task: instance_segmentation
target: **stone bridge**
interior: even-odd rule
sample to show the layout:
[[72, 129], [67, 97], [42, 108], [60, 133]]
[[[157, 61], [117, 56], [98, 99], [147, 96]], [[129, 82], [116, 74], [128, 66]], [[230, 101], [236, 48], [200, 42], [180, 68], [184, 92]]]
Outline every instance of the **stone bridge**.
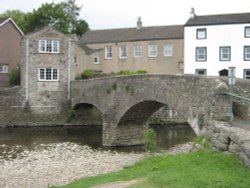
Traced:
[[91, 106], [97, 108], [102, 115], [103, 133], [103, 145], [109, 146], [122, 145], [134, 145], [142, 143], [142, 137], [144, 129], [150, 116], [162, 107], [167, 107], [170, 118], [181, 118], [183, 122], [187, 122], [194, 130], [197, 135], [201, 134], [207, 124], [210, 120], [227, 121], [233, 118], [231, 102], [229, 96], [217, 95], [220, 93], [228, 91], [228, 87], [220, 78], [191, 75], [153, 75], [148, 74], [144, 75], [122, 76], [98, 78], [86, 80], [73, 81], [71, 84], [71, 106], [77, 109]]

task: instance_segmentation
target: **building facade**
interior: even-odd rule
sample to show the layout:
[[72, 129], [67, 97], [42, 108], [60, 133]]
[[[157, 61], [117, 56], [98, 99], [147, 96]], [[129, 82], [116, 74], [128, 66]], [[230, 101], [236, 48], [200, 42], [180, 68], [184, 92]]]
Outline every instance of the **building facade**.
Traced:
[[18, 64], [20, 64], [21, 41], [23, 34], [23, 33], [20, 29], [11, 18], [0, 18], [0, 87], [7, 87], [9, 86], [8, 79], [8, 74], [12, 69], [16, 68]]
[[229, 67], [236, 67], [236, 77], [241, 78], [250, 79], [250, 13], [234, 14], [213, 15], [207, 16], [196, 16], [193, 10], [189, 19], [184, 26], [184, 34], [185, 42], [184, 46], [185, 56], [184, 60], [185, 64], [184, 73], [193, 74], [197, 74], [217, 76], [228, 76], [228, 71]]
[[70, 99], [70, 81], [74, 80], [75, 76], [75, 69], [77, 56], [77, 52], [79, 47], [74, 39], [65, 35], [50, 27], [45, 27], [45, 28], [27, 35], [23, 38], [22, 43], [23, 54], [22, 59], [22, 85], [25, 90], [25, 95], [26, 105], [30, 107], [31, 111], [37, 113], [59, 113], [67, 104]]
[[133, 28], [114, 29], [102, 30], [94, 30], [88, 32], [82, 36], [79, 42], [84, 51], [84, 69], [90, 69], [106, 73], [117, 72], [121, 70], [129, 70], [133, 71], [138, 70], [145, 70], [149, 73], [167, 73], [172, 74], [179, 73], [183, 73], [183, 26], [179, 25], [170, 26], [148, 27], [143, 27], [139, 17], [137, 24], [137, 27]]

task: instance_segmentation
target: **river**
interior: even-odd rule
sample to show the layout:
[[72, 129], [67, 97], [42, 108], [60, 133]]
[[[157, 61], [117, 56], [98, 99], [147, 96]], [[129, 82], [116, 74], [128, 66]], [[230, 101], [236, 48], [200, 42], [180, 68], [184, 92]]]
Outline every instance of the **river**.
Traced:
[[[102, 133], [101, 126], [73, 126], [71, 127], [16, 127], [0, 128], [0, 187], [7, 188], [44, 188], [50, 185], [56, 185], [65, 184], [78, 178], [86, 176], [91, 176], [120, 169], [124, 166], [132, 164], [144, 157], [143, 147], [139, 146], [135, 147], [101, 147]], [[153, 127], [158, 135], [157, 140], [161, 147], [166, 149], [177, 144], [193, 141], [195, 134], [189, 126], [185, 125], [165, 126], [158, 125]]]

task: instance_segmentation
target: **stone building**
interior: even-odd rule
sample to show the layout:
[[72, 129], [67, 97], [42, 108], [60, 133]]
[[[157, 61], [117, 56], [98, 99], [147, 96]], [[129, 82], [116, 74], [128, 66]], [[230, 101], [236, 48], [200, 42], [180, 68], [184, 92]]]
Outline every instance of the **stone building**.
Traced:
[[25, 97], [26, 105], [30, 108], [32, 112], [44, 114], [45, 113], [58, 113], [66, 107], [67, 103], [70, 99], [70, 81], [74, 80], [75, 76], [75, 68], [76, 70], [78, 56], [77, 51], [80, 51], [75, 39], [67, 36], [63, 34], [51, 27], [46, 27], [25, 36], [22, 41], [23, 56], [22, 57], [22, 77], [21, 84], [25, 91]]
[[21, 46], [20, 44], [23, 33], [20, 28], [16, 25], [12, 18], [0, 18], [0, 87], [7, 87], [9, 86], [8, 81], [8, 74], [12, 69], [16, 68], [17, 65], [20, 64], [20, 56]]
[[103, 73], [117, 72], [121, 70], [145, 70], [149, 73], [168, 73], [172, 74], [177, 73], [183, 73], [183, 60], [184, 56], [183, 47], [184, 36], [183, 31], [183, 26], [179, 25], [167, 26], [143, 27], [140, 17], [137, 22], [137, 27], [131, 28], [112, 29], [102, 30], [93, 30], [89, 31], [82, 36], [79, 42], [83, 49], [85, 55], [83, 60], [84, 64], [83, 69], [90, 69], [105, 72]]

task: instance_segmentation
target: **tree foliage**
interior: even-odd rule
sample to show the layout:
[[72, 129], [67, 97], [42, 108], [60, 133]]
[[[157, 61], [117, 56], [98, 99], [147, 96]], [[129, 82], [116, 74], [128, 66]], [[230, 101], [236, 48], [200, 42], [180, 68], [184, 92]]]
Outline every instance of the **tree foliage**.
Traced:
[[18, 10], [9, 10], [2, 14], [0, 16], [8, 16], [13, 18], [14, 20], [24, 33], [28, 33], [45, 26], [52, 26], [62, 32], [67, 34], [70, 33], [74, 33], [80, 36], [85, 32], [89, 30], [89, 27], [86, 21], [82, 19], [78, 19], [80, 12], [82, 7], [76, 5], [75, 0], [66, 0], [59, 3], [46, 3], [42, 4], [39, 8], [33, 10], [32, 12], [24, 13]]
[[25, 29], [24, 22], [26, 15], [27, 14], [19, 10], [8, 10], [4, 12], [5, 13], [0, 14], [0, 17], [11, 17], [22, 31], [26, 30]]
[[10, 73], [8, 75], [9, 82], [10, 86], [13, 86], [11, 87], [15, 86], [20, 85], [20, 81], [21, 79], [20, 74], [21, 76], [20, 71], [20, 65], [18, 65], [13, 69], [12, 69]]

